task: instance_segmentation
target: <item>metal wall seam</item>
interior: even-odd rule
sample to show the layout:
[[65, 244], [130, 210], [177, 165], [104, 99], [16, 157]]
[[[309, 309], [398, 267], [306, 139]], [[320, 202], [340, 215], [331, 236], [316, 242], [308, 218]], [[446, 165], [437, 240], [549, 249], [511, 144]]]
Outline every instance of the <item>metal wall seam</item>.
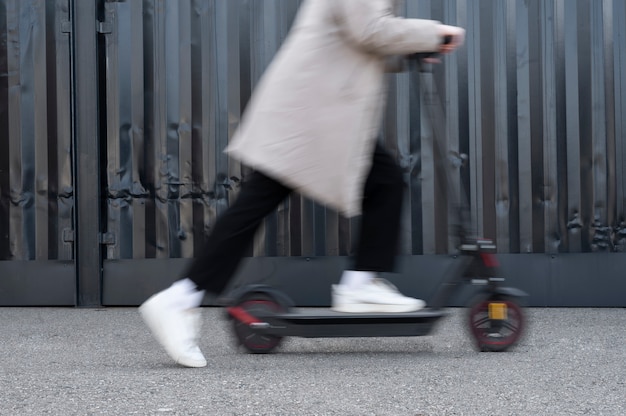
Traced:
[[142, 64], [144, 72], [144, 78], [141, 86], [132, 86], [136, 90], [135, 94], [143, 97], [143, 116], [144, 122], [143, 131], [145, 136], [143, 153], [144, 157], [143, 174], [143, 184], [149, 196], [146, 200], [145, 213], [145, 233], [143, 237], [146, 241], [145, 250], [145, 258], [156, 258], [161, 256], [159, 245], [160, 238], [157, 228], [157, 207], [161, 198], [158, 173], [160, 169], [158, 153], [159, 146], [155, 137], [158, 131], [155, 121], [158, 114], [154, 108], [157, 101], [155, 87], [158, 83], [155, 74], [155, 60], [157, 55], [155, 51], [155, 33], [158, 27], [156, 5], [152, 2], [142, 2], [143, 8], [141, 23], [143, 38]]
[[[509, 125], [508, 118], [509, 112], [508, 103], [508, 88], [494, 88], [494, 131], [493, 129], [495, 150], [494, 165], [495, 173], [494, 177], [495, 195], [494, 205], [495, 213], [494, 224], [495, 228], [494, 239], [501, 252], [509, 252], [511, 243], [509, 229], [510, 225], [511, 199], [509, 172], [507, 168], [509, 156]], [[508, 17], [510, 4], [503, 2], [497, 2], [494, 9], [494, 66], [494, 74], [493, 81], [494, 85], [509, 85], [508, 74], [508, 27], [509, 21]]]
[[[424, 232], [422, 202], [422, 176], [421, 141], [422, 126], [421, 125], [421, 113], [419, 85], [415, 81], [415, 76], [410, 76], [407, 74], [403, 74], [398, 77], [408, 77], [408, 90], [407, 109], [409, 118], [408, 123], [407, 151], [410, 158], [410, 174], [408, 178], [408, 189], [405, 206], [405, 214], [408, 218], [404, 223], [408, 227], [409, 233], [410, 254], [422, 254], [424, 250], [423, 230]], [[405, 2], [406, 16], [413, 18], [420, 15], [417, 2]]]
[[477, 209], [479, 213], [479, 235], [493, 240], [497, 240], [496, 229], [497, 214], [495, 210], [496, 206], [496, 167], [497, 161], [496, 157], [497, 139], [495, 135], [496, 116], [495, 107], [495, 94], [496, 86], [494, 82], [495, 72], [495, 66], [488, 63], [495, 61], [495, 39], [498, 35], [496, 31], [497, 25], [493, 24], [487, 24], [483, 22], [495, 22], [496, 18], [493, 7], [486, 7], [482, 2], [478, 8], [479, 14], [476, 21], [477, 25], [475, 30], [479, 31], [480, 58], [481, 62], [477, 66], [476, 76], [480, 83], [477, 92], [479, 98], [476, 117], [481, 119], [475, 142], [479, 149], [474, 152], [476, 156], [477, 186]]
[[602, 48], [604, 51], [604, 72], [602, 76], [604, 80], [604, 92], [605, 106], [603, 115], [606, 134], [606, 187], [607, 191], [606, 202], [606, 221], [604, 229], [606, 230], [606, 243], [609, 245], [604, 249], [614, 250], [616, 241], [614, 233], [616, 227], [619, 227], [618, 216], [616, 209], [616, 203], [618, 196], [616, 173], [616, 159], [615, 114], [614, 66], [613, 37], [615, 30], [613, 26], [613, 0], [608, 0], [603, 2], [602, 12]]
[[186, 237], [192, 241], [193, 252], [192, 256], [198, 256], [202, 250], [203, 232], [208, 226], [205, 219], [210, 217], [209, 192], [208, 181], [206, 177], [208, 173], [207, 161], [208, 135], [204, 127], [209, 125], [209, 108], [205, 102], [203, 90], [194, 86], [207, 84], [204, 82], [209, 64], [207, 48], [210, 28], [209, 20], [210, 16], [207, 2], [193, 1], [190, 8], [190, 49], [191, 53], [189, 71], [190, 75], [191, 131], [191, 140], [192, 152], [190, 161], [192, 170], [191, 185], [191, 191], [192, 215]]
[[533, 250], [545, 252], [545, 182], [544, 125], [545, 116], [543, 79], [545, 62], [543, 50], [548, 46], [541, 43], [546, 29], [544, 18], [535, 18], [535, 16], [542, 16], [544, 1], [539, 2], [533, 2], [529, 4], [529, 20], [528, 24], [530, 45], [536, 45], [529, 50], [529, 93], [530, 135], [529, 139], [531, 156], [529, 163], [532, 167], [530, 178], [531, 182], [532, 214], [532, 221], [528, 226], [532, 228], [532, 240]]
[[[116, 30], [104, 37], [105, 53], [107, 57], [106, 76], [107, 106], [106, 110], [107, 120], [106, 160], [107, 182], [107, 231], [116, 235], [120, 243], [107, 246], [107, 258], [128, 258], [128, 250], [122, 249], [132, 242], [133, 235], [122, 234], [122, 229], [128, 230], [130, 224], [122, 218], [122, 205], [126, 203], [125, 199], [124, 178], [129, 172], [128, 166], [121, 166], [124, 161], [129, 162], [128, 156], [129, 148], [121, 149], [122, 136], [125, 132], [123, 126], [128, 124], [124, 118], [128, 116], [127, 108], [130, 88], [129, 79], [119, 74], [129, 73], [120, 68], [120, 60], [125, 66], [130, 66], [133, 62], [129, 53], [123, 54], [124, 49], [128, 47], [128, 42], [120, 42], [120, 33], [123, 39], [129, 39], [124, 30], [131, 18], [124, 13], [116, 13], [114, 8], [124, 7], [124, 4], [106, 2], [105, 6], [113, 17]], [[125, 228], [121, 227], [124, 220]], [[125, 85], [120, 85], [122, 81]]]
[[[483, 235], [484, 231], [483, 188], [483, 164], [492, 162], [483, 158], [482, 152], [483, 126], [483, 114], [481, 90], [482, 84], [481, 61], [483, 57], [481, 43], [483, 36], [481, 32], [481, 7], [476, 1], [469, 7], [467, 27], [468, 33], [467, 39], [468, 47], [468, 78], [472, 80], [468, 85], [469, 93], [468, 97], [469, 133], [469, 162], [472, 167], [470, 171], [470, 204], [472, 215], [472, 222], [478, 235]], [[487, 54], [484, 59], [491, 59]], [[487, 37], [487, 41], [491, 40]]]
[[[464, 57], [456, 53], [447, 57], [444, 63], [444, 83], [447, 87], [445, 90], [444, 105], [446, 120], [445, 130], [446, 141], [449, 149], [459, 155], [463, 153], [461, 149], [461, 133], [462, 129], [461, 104], [461, 93], [460, 88], [451, 88], [460, 84], [462, 78], [459, 64]], [[450, 177], [449, 197], [446, 215], [457, 215], [450, 210], [458, 210], [462, 198], [461, 187], [461, 177], [467, 173], [467, 166], [457, 168], [459, 172], [454, 172]], [[444, 11], [442, 22], [453, 25], [465, 26], [464, 13], [459, 2], [452, 0], [445, 0], [444, 5]], [[456, 236], [450, 236], [450, 228], [439, 231], [448, 237], [447, 252], [454, 252], [457, 244]]]
[[45, 2], [37, 2], [31, 5], [32, 18], [31, 22], [32, 26], [31, 39], [32, 43], [28, 49], [32, 55], [27, 59], [32, 60], [32, 90], [29, 94], [33, 101], [32, 110], [31, 130], [33, 143], [34, 157], [31, 161], [35, 163], [32, 169], [32, 185], [31, 191], [33, 199], [33, 215], [32, 222], [34, 229], [34, 233], [32, 237], [34, 250], [34, 258], [38, 260], [48, 259], [49, 255], [48, 249], [49, 241], [50, 222], [54, 223], [54, 217], [49, 213], [50, 203], [49, 184], [54, 178], [50, 178], [49, 165], [49, 156], [50, 144], [54, 145], [54, 140], [49, 141], [48, 132], [48, 104], [47, 66], [47, 44], [46, 39], [47, 31], [46, 6]]
[[556, 41], [558, 35], [557, 30], [556, 5], [554, 0], [547, 0], [543, 2], [543, 29], [541, 33], [541, 44], [544, 45], [542, 52], [542, 69], [543, 125], [543, 175], [541, 201], [543, 206], [544, 252], [549, 253], [558, 253], [560, 242], [557, 217], [558, 207], [559, 182], [558, 177], [557, 146], [558, 137], [557, 126], [557, 104], [556, 59], [558, 45]]
[[[146, 162], [145, 107], [144, 94], [145, 72], [143, 59], [131, 59], [131, 63], [128, 68], [130, 81], [129, 92], [130, 92], [128, 132], [131, 150], [130, 187], [132, 223], [131, 227], [133, 236], [132, 240], [132, 252], [128, 258], [146, 258], [148, 254], [146, 231], [149, 226], [148, 222], [147, 201], [150, 195], [147, 189], [145, 180], [146, 172]], [[128, 38], [130, 57], [143, 56], [143, 50], [144, 36], [143, 25], [130, 25], [131, 32]], [[130, 7], [130, 18], [131, 22], [142, 20], [144, 7], [141, 2], [131, 2]]]
[[610, 245], [610, 232], [608, 226], [608, 209], [607, 164], [609, 155], [607, 153], [607, 136], [606, 115], [605, 64], [604, 30], [603, 7], [605, 2], [590, 2], [591, 35], [590, 40], [592, 46], [590, 55], [591, 65], [591, 100], [590, 104], [591, 114], [591, 131], [593, 175], [593, 203], [591, 237], [592, 249], [607, 249]]
[[613, 26], [614, 30], [612, 40], [613, 40], [614, 62], [613, 62], [615, 110], [614, 123], [616, 146], [616, 161], [617, 165], [616, 170], [617, 193], [616, 204], [616, 221], [620, 228], [619, 241], [623, 241], [625, 235], [621, 233], [624, 229], [625, 225], [624, 211], [626, 207], [626, 147], [624, 141], [626, 137], [626, 70], [626, 48], [624, 44], [626, 41], [626, 2], [620, 1], [613, 1]]
[[180, 212], [176, 215], [180, 218], [176, 237], [180, 245], [180, 257], [189, 258], [193, 256], [193, 238], [190, 238], [193, 232], [193, 178], [192, 107], [191, 92], [193, 88], [191, 82], [192, 78], [191, 73], [192, 54], [191, 49], [191, 26], [188, 22], [194, 17], [191, 12], [191, 0], [179, 1], [179, 31], [180, 37], [178, 54], [179, 58], [179, 74], [180, 84], [178, 90], [179, 101], [178, 110], [178, 122], [177, 133], [179, 160], [179, 196]]
[[[580, 121], [579, 116], [580, 112], [578, 54], [578, 25], [569, 24], [564, 27], [563, 37], [568, 40], [564, 44], [564, 59], [566, 71], [564, 75], [565, 103], [565, 134], [567, 139], [566, 144], [566, 163], [567, 167], [565, 184], [567, 195], [567, 214], [566, 221], [567, 229], [566, 242], [565, 246], [568, 251], [582, 251], [582, 230], [583, 226], [581, 192], [580, 161], [581, 157], [580, 138]], [[564, 22], [578, 22], [578, 7], [564, 7]]]
[[593, 141], [592, 94], [593, 86], [592, 81], [592, 64], [590, 58], [593, 54], [591, 40], [592, 23], [591, 19], [592, 11], [592, 2], [578, 1], [578, 8], [578, 63], [579, 111], [580, 149], [579, 172], [581, 184], [580, 194], [587, 196], [581, 199], [581, 220], [583, 225], [581, 229], [582, 237], [582, 251], [591, 251], [592, 226], [594, 218], [594, 204], [596, 196], [594, 192], [594, 156]]
[[558, 190], [555, 196], [556, 211], [554, 212], [553, 225], [555, 232], [553, 238], [554, 252], [567, 252], [568, 236], [567, 222], [568, 212], [567, 166], [567, 148], [568, 144], [566, 116], [567, 101], [565, 87], [566, 83], [565, 48], [565, 10], [566, 0], [554, 0], [555, 35], [554, 39], [555, 47], [554, 57], [555, 61], [555, 74], [554, 83], [556, 106], [555, 116], [556, 130], [556, 186]]
[[23, 260], [31, 259], [32, 255], [26, 243], [29, 239], [30, 229], [26, 226], [24, 209], [27, 208], [27, 199], [24, 195], [24, 189], [22, 151], [23, 144], [22, 123], [23, 112], [21, 92], [22, 77], [20, 64], [21, 60], [22, 49], [28, 42], [22, 42], [20, 14], [20, 1], [8, 1], [6, 5], [7, 29], [7, 49], [8, 107], [9, 116], [8, 121], [8, 137], [12, 138], [13, 146], [9, 146], [9, 176], [10, 198], [9, 219], [10, 259]]
[[517, 118], [518, 138], [517, 147], [519, 190], [519, 218], [520, 252], [529, 253], [534, 251], [533, 240], [533, 203], [532, 180], [531, 126], [530, 99], [531, 94], [530, 81], [530, 55], [529, 10], [527, 2], [516, 1], [517, 18], [516, 22], [517, 44], [517, 76], [516, 80], [517, 92]]
[[153, 114], [154, 136], [154, 155], [155, 159], [154, 174], [156, 199], [155, 216], [156, 258], [170, 258], [172, 253], [170, 234], [171, 225], [169, 216], [170, 200], [172, 193], [170, 188], [171, 176], [170, 170], [171, 166], [169, 161], [178, 155], [169, 153], [168, 142], [168, 110], [169, 90], [168, 85], [169, 69], [168, 62], [171, 58], [168, 54], [167, 45], [173, 41], [168, 40], [168, 34], [171, 30], [166, 23], [168, 6], [172, 2], [155, 2], [154, 25], [152, 36], [154, 43], [154, 60], [153, 65], [154, 77], [151, 91], [154, 95], [154, 101], [152, 110]]
[[200, 39], [202, 59], [202, 81], [201, 88], [193, 88], [201, 91], [202, 99], [202, 158], [202, 186], [206, 191], [206, 198], [204, 202], [204, 231], [209, 232], [217, 217], [228, 205], [228, 196], [217, 180], [218, 173], [216, 167], [217, 150], [214, 144], [217, 131], [218, 120], [225, 115], [218, 110], [218, 98], [221, 93], [217, 78], [217, 34], [218, 30], [216, 22], [218, 18], [216, 12], [216, 2], [210, 2], [206, 9], [202, 9], [201, 15], [202, 29], [202, 39]]
[[[50, 259], [67, 260], [74, 259], [74, 241], [66, 241], [65, 234], [74, 235], [74, 176], [72, 166], [72, 148], [71, 81], [70, 35], [62, 30], [63, 25], [70, 20], [69, 0], [58, 0], [54, 2], [46, 2], [49, 26], [49, 33], [47, 54], [48, 58], [48, 67], [56, 66], [54, 82], [50, 81], [48, 85], [57, 86], [48, 94], [49, 116], [56, 120], [49, 125], [56, 129], [48, 134], [56, 135], [56, 151], [52, 150], [49, 156], [53, 159], [52, 166], [56, 167], [56, 180], [49, 185], [51, 190], [51, 198], [56, 199], [57, 210], [56, 241], [50, 240]], [[55, 45], [53, 49], [51, 43]]]
[[11, 176], [10, 165], [10, 149], [12, 144], [15, 140], [11, 139], [9, 123], [10, 116], [9, 97], [9, 61], [8, 56], [11, 50], [8, 40], [9, 26], [7, 8], [6, 3], [0, 3], [0, 40], [7, 45], [6, 49], [0, 49], [0, 134], [7, 139], [0, 141], [0, 260], [7, 260], [11, 258], [10, 226], [11, 210], [11, 203], [10, 180]]
[[101, 237], [100, 170], [100, 143], [101, 137], [99, 128], [99, 112], [98, 93], [97, 12], [95, 3], [85, 1], [73, 0], [72, 5], [72, 27], [73, 31], [72, 42], [73, 116], [73, 133], [75, 155], [76, 183], [76, 266], [78, 305], [88, 307], [101, 305], [102, 282], [101, 278], [102, 254], [100, 248]]

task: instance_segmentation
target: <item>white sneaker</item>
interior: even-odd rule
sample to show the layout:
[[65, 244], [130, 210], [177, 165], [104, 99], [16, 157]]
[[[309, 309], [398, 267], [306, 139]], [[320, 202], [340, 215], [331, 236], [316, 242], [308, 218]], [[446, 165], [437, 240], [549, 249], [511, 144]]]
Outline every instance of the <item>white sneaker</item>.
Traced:
[[200, 329], [201, 317], [200, 308], [184, 309], [173, 307], [167, 292], [163, 291], [151, 297], [139, 307], [139, 312], [145, 322], [158, 342], [162, 345], [170, 357], [177, 363], [186, 367], [204, 367], [208, 364], [197, 344], [197, 339]]
[[399, 292], [397, 288], [385, 279], [375, 278], [366, 283], [355, 288], [349, 288], [343, 285], [332, 285], [332, 310], [340, 312], [357, 313], [399, 313], [416, 311], [425, 307], [425, 302], [419, 299], [404, 296]]

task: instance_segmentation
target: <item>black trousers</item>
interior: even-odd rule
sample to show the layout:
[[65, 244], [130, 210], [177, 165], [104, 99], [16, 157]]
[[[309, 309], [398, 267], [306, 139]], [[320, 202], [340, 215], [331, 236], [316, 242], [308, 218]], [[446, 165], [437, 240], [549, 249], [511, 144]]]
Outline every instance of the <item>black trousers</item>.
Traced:
[[[190, 278], [199, 288], [216, 295], [221, 294], [233, 276], [240, 262], [253, 240], [255, 233], [263, 220], [270, 213], [293, 191], [289, 188], [259, 172], [253, 172], [245, 181], [238, 197], [234, 203], [217, 221], [203, 248], [202, 255], [193, 261], [185, 277]], [[385, 272], [393, 271], [398, 246], [400, 221], [404, 188], [402, 171], [395, 161], [381, 146], [377, 144], [373, 157], [373, 163], [365, 184], [362, 205], [361, 229], [355, 258], [354, 270], [364, 271]]]

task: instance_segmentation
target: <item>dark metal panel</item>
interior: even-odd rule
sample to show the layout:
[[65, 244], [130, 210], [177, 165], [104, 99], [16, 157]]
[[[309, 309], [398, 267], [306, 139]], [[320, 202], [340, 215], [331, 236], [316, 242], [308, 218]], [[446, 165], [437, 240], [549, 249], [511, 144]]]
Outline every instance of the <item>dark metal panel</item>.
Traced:
[[2, 178], [0, 188], [0, 260], [73, 259], [73, 253], [70, 238], [72, 230], [73, 191], [71, 165], [71, 128], [69, 52], [69, 36], [64, 30], [64, 22], [69, 21], [68, 0], [45, 1], [41, 0], [13, 1], [0, 1], [2, 27], [0, 33], [1, 78], [0, 107], [3, 134], [0, 168]]
[[73, 261], [48, 260], [15, 260], [0, 262], [0, 305], [5, 306], [76, 306], [76, 280], [75, 269]]
[[[622, 277], [622, 271], [626, 266], [626, 257], [603, 253], [559, 254], [499, 254], [502, 276], [506, 277], [506, 285], [518, 288], [529, 294], [525, 305], [532, 307], [626, 307], [626, 300], [623, 295], [626, 283]], [[271, 285], [289, 295], [297, 306], [330, 306], [330, 288], [338, 279], [347, 262], [347, 257], [258, 257], [245, 259], [230, 288], [246, 283], [262, 283]], [[155, 292], [168, 286], [185, 267], [188, 259], [140, 259], [136, 260], [108, 260], [104, 262], [105, 274], [110, 277], [104, 281], [103, 304], [110, 306], [133, 306], [141, 303]], [[427, 300], [433, 294], [443, 275], [455, 260], [451, 255], [420, 255], [416, 256], [400, 256], [398, 272], [391, 277], [401, 292]], [[470, 286], [462, 289], [448, 306], [466, 306], [475, 289]], [[213, 305], [215, 299], [208, 297], [204, 305]]]
[[73, 185], [70, 74], [69, 4], [67, 0], [5, 0], [0, 2], [0, 128], [2, 135], [0, 142], [0, 261], [0, 290], [0, 305], [74, 305], [76, 301], [76, 277], [73, 259], [74, 190]]

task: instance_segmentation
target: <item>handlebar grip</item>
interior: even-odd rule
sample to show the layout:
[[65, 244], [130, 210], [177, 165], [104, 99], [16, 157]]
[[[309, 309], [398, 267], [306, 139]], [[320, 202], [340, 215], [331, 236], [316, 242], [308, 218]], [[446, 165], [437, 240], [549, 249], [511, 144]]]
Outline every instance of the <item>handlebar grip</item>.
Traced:
[[[412, 54], [407, 56], [407, 58], [411, 60], [422, 61], [425, 59], [435, 57], [439, 55], [439, 52], [434, 51], [436, 52], [423, 52]], [[453, 37], [450, 35], [446, 35], [448, 36], [444, 36], [442, 43], [443, 45], [452, 43]]]

